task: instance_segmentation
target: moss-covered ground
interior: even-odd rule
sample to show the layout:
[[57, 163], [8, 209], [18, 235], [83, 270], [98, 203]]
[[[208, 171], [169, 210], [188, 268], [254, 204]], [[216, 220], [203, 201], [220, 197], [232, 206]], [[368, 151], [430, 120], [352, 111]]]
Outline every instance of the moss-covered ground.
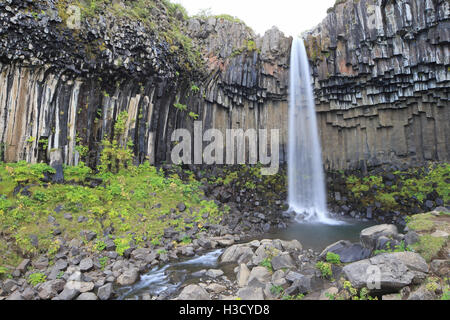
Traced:
[[[116, 174], [106, 173], [100, 176], [94, 176], [93, 172], [82, 164], [76, 167], [65, 167], [65, 184], [54, 184], [42, 181], [47, 173], [52, 173], [54, 169], [44, 164], [31, 164], [21, 162], [12, 164], [0, 163], [0, 266], [4, 273], [16, 267], [22, 257], [30, 257], [45, 253], [51, 257], [59, 250], [61, 237], [66, 240], [79, 239], [94, 250], [100, 250], [104, 247], [103, 236], [105, 230], [109, 230], [115, 242], [119, 255], [128, 247], [131, 240], [139, 247], [145, 242], [158, 243], [166, 228], [171, 227], [182, 233], [195, 225], [201, 231], [205, 223], [218, 224], [227, 207], [219, 208], [214, 201], [206, 201], [199, 182], [192, 177], [184, 181], [176, 174], [165, 176], [163, 172], [147, 164], [122, 170]], [[100, 178], [100, 185], [93, 187], [82, 183], [89, 177]], [[88, 243], [81, 231], [96, 232], [98, 238]], [[186, 210], [176, 208], [181, 202], [186, 206]]]

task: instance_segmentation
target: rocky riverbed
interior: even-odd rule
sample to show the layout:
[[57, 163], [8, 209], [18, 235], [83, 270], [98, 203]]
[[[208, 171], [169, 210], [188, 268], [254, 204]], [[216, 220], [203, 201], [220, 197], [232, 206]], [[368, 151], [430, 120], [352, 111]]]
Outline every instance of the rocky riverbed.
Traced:
[[[119, 257], [112, 246], [106, 248], [107, 263], [98, 255], [93, 254], [81, 243], [74, 241], [66, 244], [65, 249], [58, 253], [51, 266], [47, 257], [41, 256], [32, 261], [25, 259], [15, 270], [12, 278], [0, 282], [0, 300], [73, 300], [146, 299], [214, 300], [241, 299], [245, 300], [288, 299], [322, 300], [337, 299], [436, 299], [448, 294], [448, 280], [450, 261], [448, 242], [450, 221], [447, 209], [442, 208], [427, 215], [419, 215], [411, 220], [406, 234], [399, 233], [396, 225], [377, 225], [361, 231], [359, 244], [343, 240], [330, 245], [320, 253], [304, 248], [298, 240], [287, 241], [276, 239], [267, 239], [247, 241], [237, 234], [213, 235], [218, 231], [202, 234], [189, 245], [173, 247], [132, 248]], [[426, 245], [431, 243], [430, 237], [440, 241], [439, 247], [432, 256], [426, 256]], [[370, 287], [371, 274], [367, 273], [368, 267], [379, 271], [378, 286]], [[33, 274], [42, 274], [42, 280], [35, 283], [26, 280]], [[184, 276], [176, 278], [178, 273], [167, 270], [178, 264], [178, 270], [184, 270]], [[157, 274], [165, 281], [148, 281]], [[196, 265], [198, 269], [190, 269], [188, 265]]]

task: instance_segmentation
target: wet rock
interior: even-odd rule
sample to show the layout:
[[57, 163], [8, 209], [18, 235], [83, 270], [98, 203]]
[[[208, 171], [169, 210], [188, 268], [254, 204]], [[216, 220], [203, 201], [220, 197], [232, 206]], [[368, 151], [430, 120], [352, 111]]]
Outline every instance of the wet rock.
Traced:
[[354, 244], [348, 241], [341, 240], [329, 246], [323, 250], [319, 257], [321, 259], [326, 259], [327, 253], [330, 252], [340, 255], [340, 261], [344, 263], [348, 263], [357, 261], [365, 259], [371, 256], [371, 250], [363, 247], [359, 244]]

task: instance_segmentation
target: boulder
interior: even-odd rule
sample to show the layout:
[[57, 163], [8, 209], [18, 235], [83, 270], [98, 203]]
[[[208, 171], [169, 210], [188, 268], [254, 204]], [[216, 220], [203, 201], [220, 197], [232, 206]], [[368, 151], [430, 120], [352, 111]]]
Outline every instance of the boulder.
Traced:
[[83, 293], [78, 296], [76, 300], [98, 300], [98, 298], [94, 293], [90, 292], [85, 292], [87, 293]]
[[113, 293], [113, 285], [110, 283], [108, 283], [98, 289], [97, 295], [100, 300], [109, 300], [111, 297]]
[[237, 296], [243, 300], [248, 300], [259, 301], [264, 300], [264, 293], [262, 288], [258, 287], [244, 287], [246, 288], [242, 288], [237, 292]]
[[221, 276], [225, 273], [222, 270], [218, 269], [210, 269], [204, 274], [208, 277], [212, 278], [216, 278]]
[[329, 246], [323, 250], [319, 257], [320, 258], [325, 260], [328, 252], [331, 252], [339, 255], [341, 263], [349, 263], [369, 258], [371, 254], [371, 250], [366, 248], [359, 244], [354, 244], [348, 241], [341, 240]]
[[290, 269], [295, 268], [295, 264], [289, 253], [285, 252], [277, 256], [273, 257], [271, 262], [272, 264], [272, 268], [275, 270], [286, 269]]
[[243, 287], [247, 284], [250, 273], [250, 271], [246, 265], [244, 264], [240, 264], [237, 274], [237, 280], [238, 286], [242, 288]]
[[254, 254], [253, 250], [249, 247], [244, 245], [233, 245], [225, 250], [223, 254], [220, 257], [220, 262], [223, 263], [238, 263], [238, 264], [250, 262]]
[[124, 286], [131, 285], [137, 282], [139, 278], [139, 270], [135, 268], [133, 268], [126, 270], [124, 273], [117, 278], [117, 283]]
[[80, 269], [80, 271], [85, 272], [90, 271], [94, 266], [93, 260], [90, 258], [86, 258], [82, 260], [81, 260], [79, 265]]
[[186, 287], [185, 287], [177, 298], [177, 300], [211, 300], [211, 298], [209, 294], [205, 289], [198, 285], [193, 284]]
[[418, 254], [411, 252], [402, 252], [398, 253], [391, 253], [381, 254], [369, 259], [364, 260], [347, 265], [343, 269], [344, 274], [354, 287], [358, 289], [365, 287], [371, 287], [373, 292], [388, 293], [395, 293], [404, 287], [409, 285], [418, 283], [425, 278], [428, 271], [428, 267], [424, 259]]
[[390, 238], [394, 238], [398, 236], [398, 230], [395, 225], [383, 224], [384, 225], [379, 225], [368, 228], [361, 231], [360, 236], [360, 240], [363, 246], [368, 249], [373, 250], [377, 243], [377, 239], [382, 236]]

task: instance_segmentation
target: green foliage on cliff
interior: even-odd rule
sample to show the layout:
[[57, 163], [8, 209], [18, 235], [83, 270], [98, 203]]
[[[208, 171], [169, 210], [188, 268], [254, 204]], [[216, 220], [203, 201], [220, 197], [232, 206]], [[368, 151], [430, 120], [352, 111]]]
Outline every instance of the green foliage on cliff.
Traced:
[[396, 199], [410, 199], [414, 198], [421, 202], [427, 200], [427, 195], [435, 191], [442, 199], [445, 205], [450, 204], [450, 188], [448, 188], [448, 182], [450, 178], [450, 164], [431, 164], [425, 167], [393, 172], [394, 178], [389, 184], [385, 182], [382, 175], [376, 175], [365, 177], [360, 177], [353, 175], [346, 177], [347, 188], [351, 191], [353, 197], [361, 200], [363, 205], [368, 206], [377, 201], [381, 203], [385, 208], [394, 209], [401, 209], [401, 205]]
[[114, 127], [114, 136], [111, 141], [107, 138], [103, 139], [102, 142], [103, 147], [100, 158], [100, 163], [99, 168], [100, 172], [104, 174], [109, 172], [116, 173], [125, 168], [132, 168], [133, 152], [133, 144], [130, 139], [126, 140], [126, 132], [128, 117], [128, 113], [124, 111], [119, 114], [119, 115]]
[[[168, 43], [171, 51], [177, 58], [180, 62], [180, 67], [184, 69], [188, 72], [199, 69], [202, 65], [202, 61], [200, 52], [191, 38], [187, 36], [184, 23], [189, 17], [185, 8], [179, 4], [173, 3], [168, 0], [142, 0], [124, 1], [102, 0], [57, 0], [56, 5], [59, 15], [65, 24], [72, 18], [73, 14], [70, 6], [75, 6], [80, 9], [82, 24], [86, 20], [98, 19], [100, 15], [108, 17], [109, 15], [119, 19], [123, 19], [140, 22], [147, 28], [149, 33], [153, 33], [162, 41]], [[102, 41], [98, 42], [95, 38], [91, 43], [86, 44], [86, 51], [94, 58], [98, 53], [107, 49], [109, 45]], [[76, 30], [73, 35], [77, 35], [80, 31]]]

